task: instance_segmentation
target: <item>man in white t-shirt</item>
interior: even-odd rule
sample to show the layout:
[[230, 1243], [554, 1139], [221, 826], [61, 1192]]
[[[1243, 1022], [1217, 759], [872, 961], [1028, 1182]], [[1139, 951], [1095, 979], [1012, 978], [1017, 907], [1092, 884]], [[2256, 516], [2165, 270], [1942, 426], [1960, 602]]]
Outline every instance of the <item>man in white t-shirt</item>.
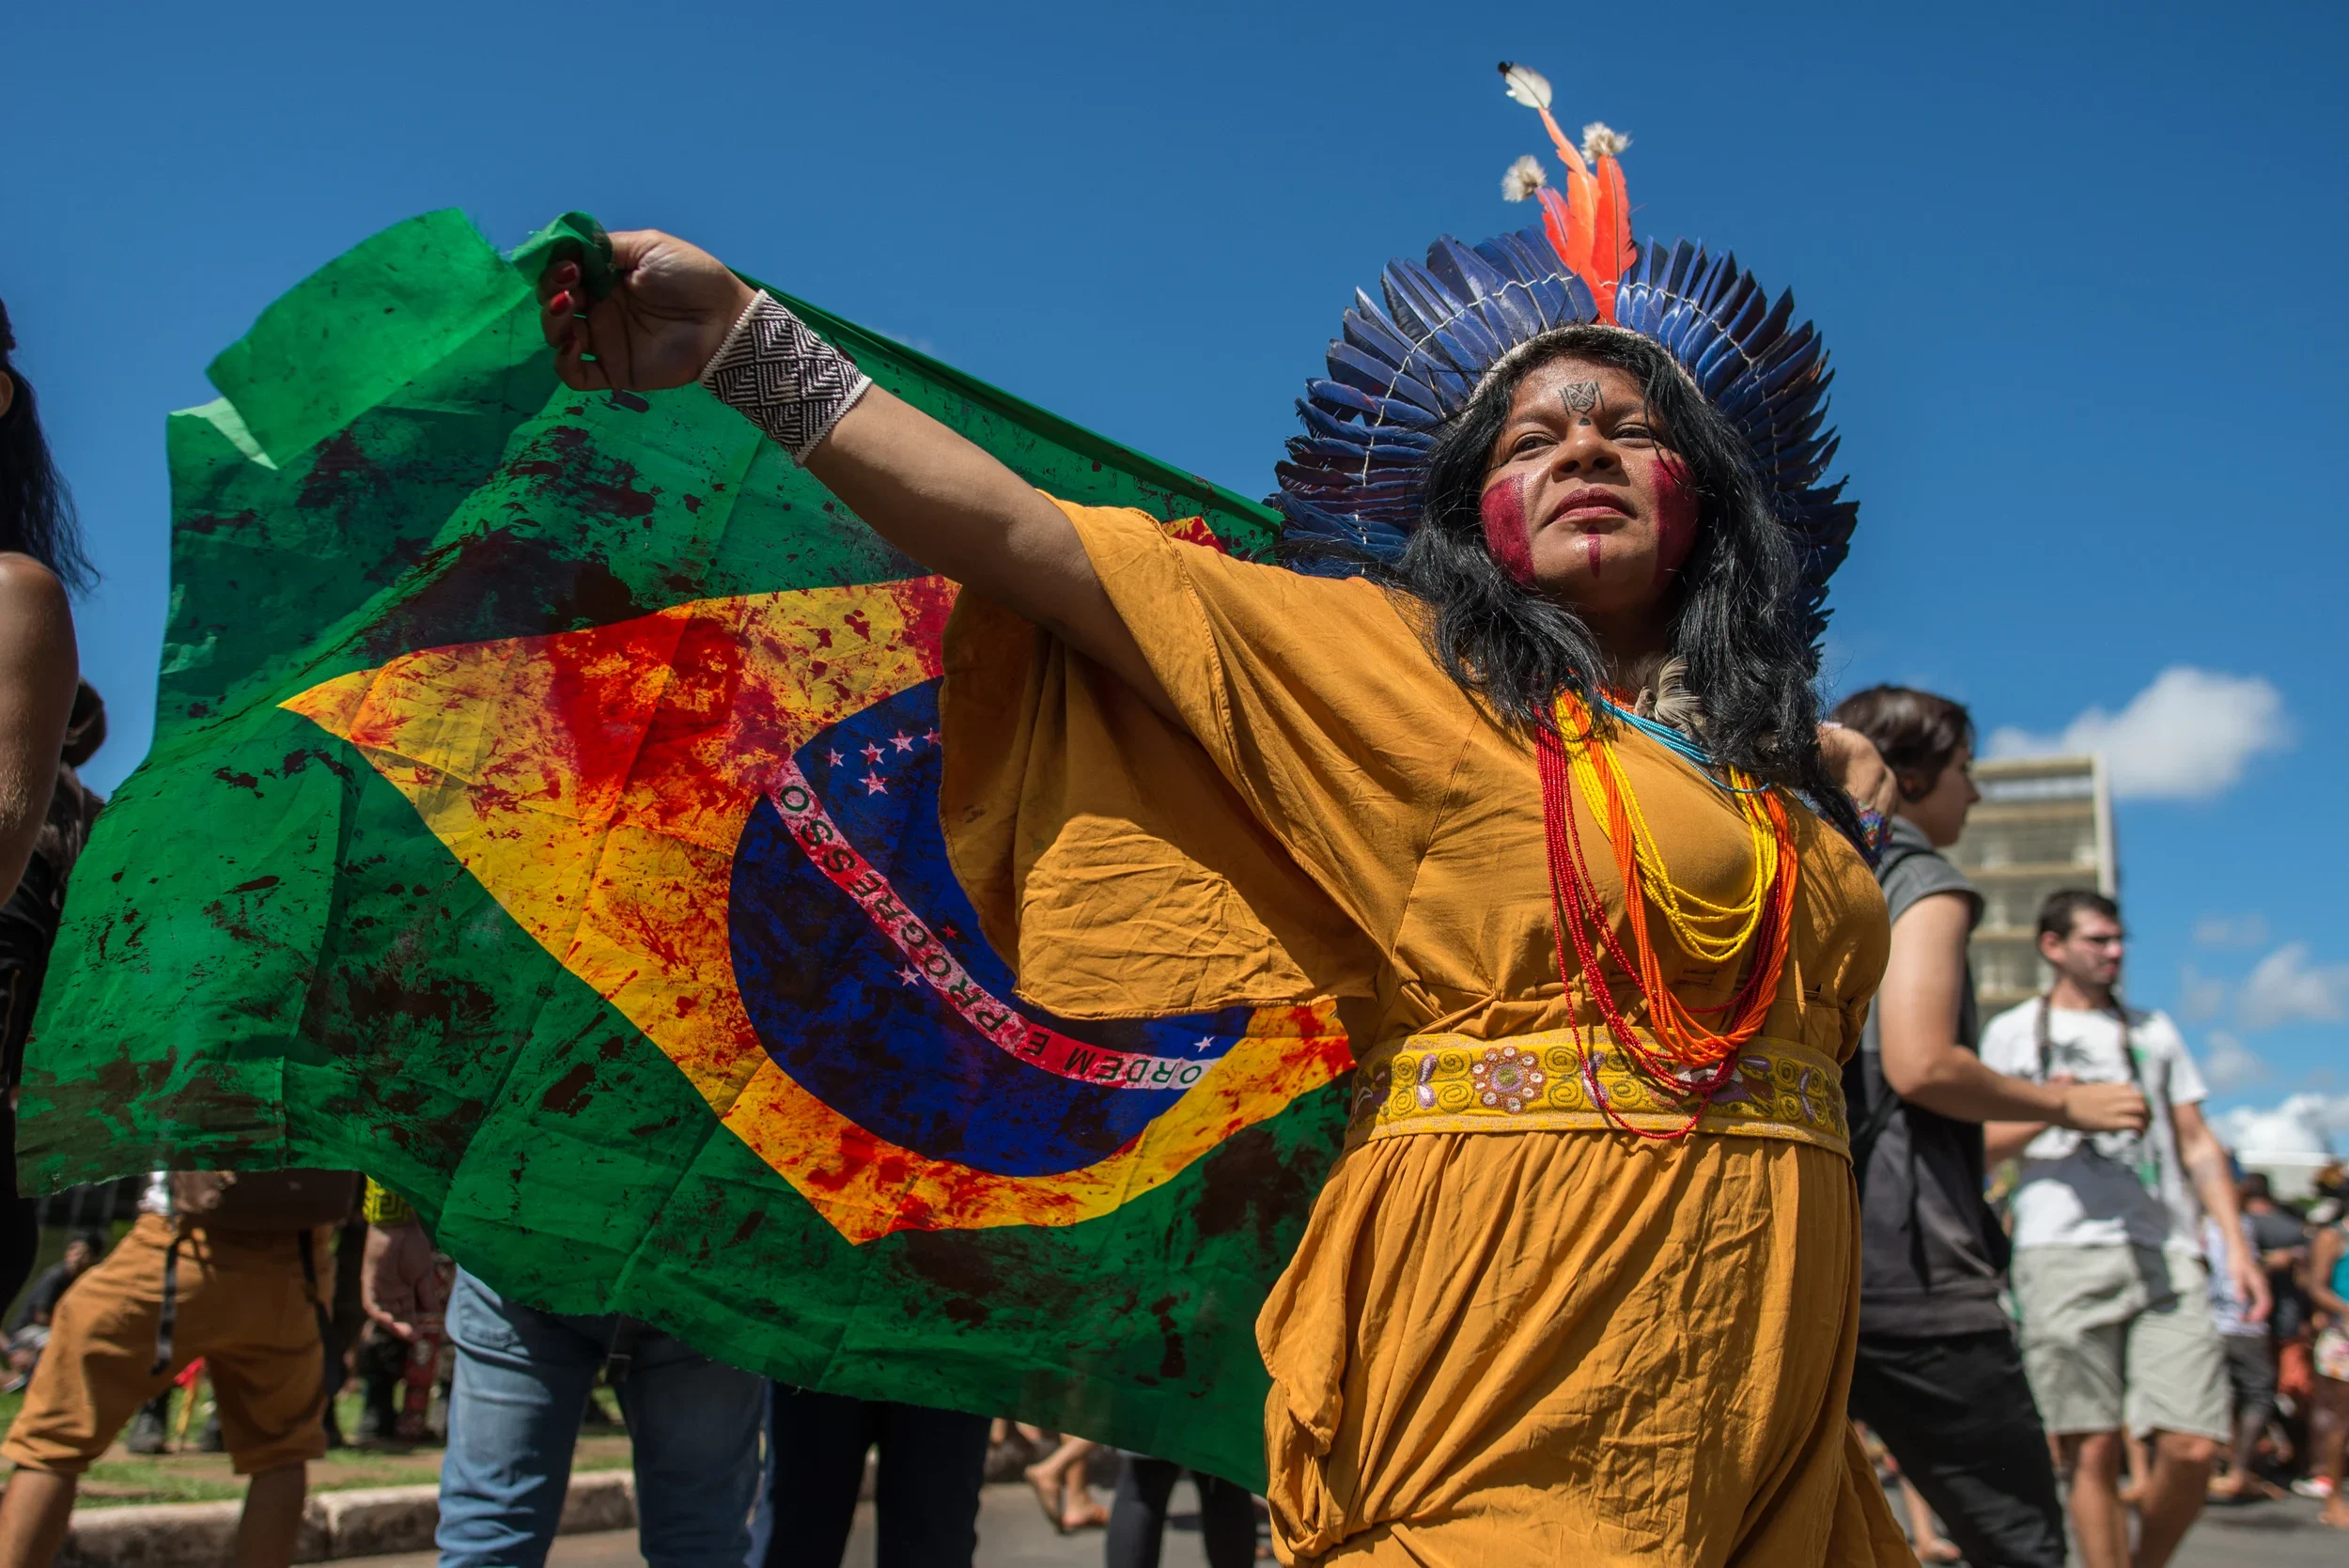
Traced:
[[[2091, 1568], [2162, 1568], [2201, 1509], [2213, 1456], [2231, 1436], [2231, 1399], [2222, 1348], [2209, 1309], [2200, 1226], [2205, 1211], [2223, 1227], [2227, 1268], [2259, 1321], [2269, 1310], [2266, 1279], [2242, 1235], [2228, 1157], [2198, 1109], [2207, 1091], [2177, 1029], [2162, 1013], [2123, 1008], [2115, 993], [2125, 944], [2117, 905], [2093, 892], [2054, 893], [2040, 910], [2038, 946], [2057, 976], [2049, 994], [1999, 1015], [1983, 1031], [1982, 1062], [1998, 1071], [2040, 1081], [2135, 1082], [2154, 1110], [2144, 1132], [2081, 1133], [2035, 1123], [1991, 1123], [1984, 1127], [1988, 1158], [2022, 1155], [2022, 1175], [2013, 1202], [2013, 1282], [2026, 1370], [2046, 1427], [2072, 1471], [2070, 1508], [2082, 1560]], [[2118, 1495], [2125, 1430], [2149, 1443], [2154, 1468], [2137, 1503], [2140, 1529], [2133, 1556], [2127, 1514]]]

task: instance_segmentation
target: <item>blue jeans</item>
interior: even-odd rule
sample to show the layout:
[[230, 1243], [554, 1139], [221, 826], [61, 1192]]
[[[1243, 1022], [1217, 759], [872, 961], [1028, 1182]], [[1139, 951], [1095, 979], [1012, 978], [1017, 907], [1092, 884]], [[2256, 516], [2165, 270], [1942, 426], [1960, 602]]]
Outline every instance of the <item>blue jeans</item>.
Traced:
[[[624, 1318], [552, 1314], [503, 1297], [460, 1269], [447, 1310], [448, 1333], [456, 1351], [447, 1452], [440, 1478], [439, 1568], [540, 1568], [556, 1532], [585, 1401]], [[767, 1386], [763, 1378], [711, 1360], [667, 1335], [634, 1324], [630, 1369], [615, 1387], [633, 1447], [641, 1550], [650, 1568], [741, 1568], [749, 1541], [748, 1515], [758, 1480], [758, 1438]]]

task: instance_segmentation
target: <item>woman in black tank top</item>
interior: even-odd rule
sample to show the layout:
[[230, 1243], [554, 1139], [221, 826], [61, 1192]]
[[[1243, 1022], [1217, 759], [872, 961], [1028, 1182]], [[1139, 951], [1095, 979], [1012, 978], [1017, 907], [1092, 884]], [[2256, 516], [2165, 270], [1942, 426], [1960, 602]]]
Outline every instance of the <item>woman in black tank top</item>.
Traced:
[[[4, 305], [0, 305], [0, 889], [14, 891], [24, 881], [50, 815], [78, 684], [78, 664], [68, 592], [86, 584], [92, 574], [81, 548], [70, 502], [44, 442], [32, 389], [15, 365], [16, 341]], [[26, 940], [8, 942], [0, 969], [8, 1006], [4, 1107], [0, 1107], [0, 1158], [7, 1159], [5, 1198], [0, 1198], [0, 1299], [12, 1298], [29, 1274], [37, 1241], [30, 1201], [17, 1196], [14, 1185], [14, 1094], [23, 1036], [29, 1028], [31, 994], [55, 923], [53, 912], [44, 934], [35, 929]], [[62, 871], [54, 871], [54, 886], [41, 902], [53, 908], [61, 901]], [[11, 924], [7, 936], [26, 936]]]

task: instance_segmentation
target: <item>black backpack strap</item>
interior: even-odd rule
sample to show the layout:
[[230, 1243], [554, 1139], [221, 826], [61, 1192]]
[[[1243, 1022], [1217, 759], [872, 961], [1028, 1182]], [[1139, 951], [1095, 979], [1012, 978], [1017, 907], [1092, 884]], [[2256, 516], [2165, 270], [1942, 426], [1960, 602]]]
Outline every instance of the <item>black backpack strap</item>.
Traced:
[[1867, 1174], [1875, 1148], [1895, 1115], [1906, 1103], [1883, 1081], [1880, 1067], [1873, 1075], [1878, 1081], [1871, 1086], [1867, 1064], [1868, 1052], [1856, 1051], [1846, 1073], [1846, 1106], [1865, 1106], [1864, 1113], [1851, 1124], [1850, 1151], [1855, 1180], [1864, 1202]]
[[[1854, 1175], [1863, 1201], [1866, 1188], [1866, 1173], [1875, 1146], [1905, 1102], [1883, 1079], [1880, 1062], [1870, 1071], [1868, 1051], [1856, 1049], [1843, 1073], [1847, 1113], [1851, 1114], [1850, 1148]], [[1888, 837], [1874, 869], [1880, 885], [1899, 864], [1917, 855], [1932, 852]]]

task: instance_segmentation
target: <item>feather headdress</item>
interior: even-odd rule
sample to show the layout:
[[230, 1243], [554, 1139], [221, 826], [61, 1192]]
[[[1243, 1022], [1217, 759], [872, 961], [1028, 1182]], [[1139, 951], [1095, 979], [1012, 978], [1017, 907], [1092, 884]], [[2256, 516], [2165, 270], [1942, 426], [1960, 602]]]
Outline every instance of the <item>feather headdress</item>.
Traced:
[[1502, 63], [1506, 93], [1539, 113], [1563, 169], [1563, 193], [1532, 157], [1520, 158], [1503, 179], [1504, 196], [1540, 201], [1542, 224], [1470, 246], [1439, 237], [1422, 264], [1397, 259], [1381, 273], [1381, 302], [1360, 290], [1327, 354], [1327, 377], [1311, 380], [1299, 408], [1305, 432], [1291, 439], [1272, 503], [1285, 517], [1284, 540], [1337, 543], [1387, 559], [1397, 557], [1419, 521], [1437, 429], [1467, 407], [1480, 384], [1514, 350], [1556, 328], [1601, 322], [1637, 333], [1663, 346], [1700, 391], [1744, 435], [1781, 522], [1792, 534], [1804, 567], [1803, 595], [1814, 640], [1824, 630], [1827, 581], [1846, 555], [1858, 505], [1842, 499], [1843, 481], [1822, 482], [1838, 442], [1824, 424], [1830, 374], [1823, 344], [1810, 323], [1794, 324], [1791, 292], [1772, 300], [1748, 272], [1688, 241], [1640, 247], [1631, 240], [1627, 194], [1617, 157], [1630, 139], [1594, 122], [1578, 147], [1551, 116], [1551, 85], [1531, 67]]

